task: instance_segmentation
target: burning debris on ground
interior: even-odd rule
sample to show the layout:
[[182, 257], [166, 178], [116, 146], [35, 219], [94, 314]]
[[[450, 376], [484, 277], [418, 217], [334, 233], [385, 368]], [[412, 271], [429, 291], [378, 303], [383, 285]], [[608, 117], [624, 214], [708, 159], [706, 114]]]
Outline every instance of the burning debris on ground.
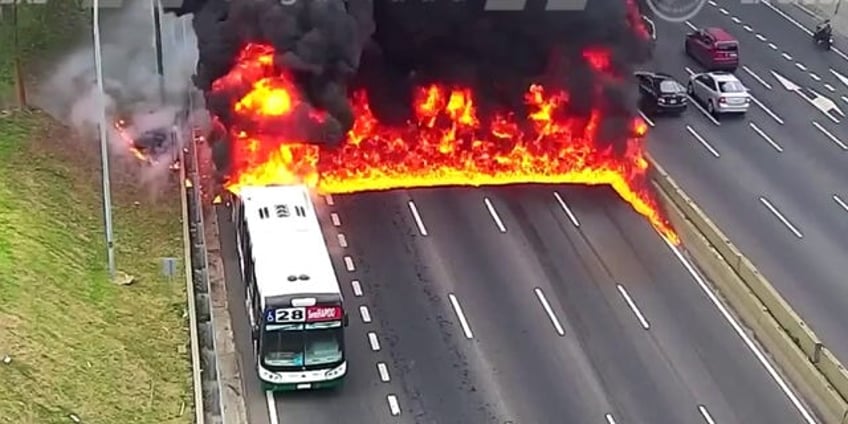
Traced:
[[671, 242], [678, 239], [661, 213], [647, 183], [643, 138], [647, 128], [636, 116], [632, 66], [650, 56], [649, 37], [634, 0], [603, 0], [589, 2], [583, 12], [547, 12], [542, 1], [529, 0], [524, 12], [485, 12], [482, 0], [433, 2], [352, 0], [340, 2], [254, 0], [250, 2], [196, 1], [185, 12], [193, 12], [200, 56], [194, 83], [203, 91], [216, 128], [210, 137], [216, 167], [230, 192], [248, 184], [306, 183], [327, 194], [411, 187], [542, 183], [609, 184]]

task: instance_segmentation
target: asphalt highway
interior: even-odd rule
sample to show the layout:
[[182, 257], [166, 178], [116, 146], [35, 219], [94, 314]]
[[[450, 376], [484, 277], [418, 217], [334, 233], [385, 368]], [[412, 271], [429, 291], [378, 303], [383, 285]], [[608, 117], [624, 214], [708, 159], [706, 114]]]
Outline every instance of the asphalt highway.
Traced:
[[[319, 200], [325, 233], [352, 317], [348, 338], [350, 381], [340, 391], [267, 395], [246, 387], [251, 423], [338, 423], [342, 416], [346, 423], [645, 423], [807, 423], [799, 410], [809, 411], [765, 360], [763, 354], [722, 308], [682, 252], [672, 249], [610, 189], [563, 186], [524, 186], [483, 189], [460, 188], [368, 193]], [[222, 234], [233, 231], [225, 219], [219, 220], [232, 306], [243, 309], [231, 238]], [[249, 342], [242, 335], [243, 363], [248, 386], [255, 383]], [[235, 334], [247, 334], [247, 322], [235, 319]]]
[[[739, 39], [741, 66], [736, 75], [750, 89], [756, 101], [746, 116], [712, 121], [700, 110], [692, 107], [681, 119], [656, 119], [649, 137], [650, 151], [682, 185], [765, 275], [843, 362], [848, 360], [848, 334], [844, 331], [845, 313], [848, 308], [848, 260], [848, 143], [848, 57], [841, 51], [824, 52], [815, 48], [808, 32], [816, 23], [794, 6], [780, 8], [764, 4], [741, 4], [729, 1], [709, 2], [698, 16], [685, 23], [675, 24], [656, 20], [658, 51], [668, 52], [655, 60], [654, 69], [672, 74], [685, 83], [689, 70], [700, 73], [700, 68], [683, 54], [684, 35], [694, 27], [720, 26]], [[836, 48], [848, 46], [844, 39], [837, 39]]]

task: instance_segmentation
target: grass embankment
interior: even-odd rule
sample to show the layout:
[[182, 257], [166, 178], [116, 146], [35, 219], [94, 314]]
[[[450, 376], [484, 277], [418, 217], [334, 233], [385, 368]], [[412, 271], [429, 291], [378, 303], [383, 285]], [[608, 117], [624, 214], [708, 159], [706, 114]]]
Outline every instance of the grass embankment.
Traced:
[[[11, 362], [0, 361], [0, 423], [23, 424], [72, 423], [72, 413], [85, 424], [164, 423], [191, 423], [189, 364], [185, 350], [187, 335], [183, 316], [185, 297], [183, 279], [167, 282], [162, 276], [158, 257], [181, 257], [182, 247], [178, 190], [173, 187], [153, 201], [144, 189], [133, 185], [133, 179], [117, 176], [113, 185], [114, 220], [118, 268], [137, 277], [133, 285], [121, 286], [111, 283], [107, 276], [100, 193], [99, 168], [96, 143], [75, 141], [67, 130], [40, 113], [16, 112], [0, 115], [0, 359], [7, 355]], [[28, 36], [39, 37], [45, 33], [52, 37], [49, 19], [41, 19]], [[28, 40], [27, 45], [55, 46], [54, 41]], [[0, 65], [0, 75], [9, 75], [8, 68]], [[0, 84], [0, 93], [9, 90], [8, 84]]]

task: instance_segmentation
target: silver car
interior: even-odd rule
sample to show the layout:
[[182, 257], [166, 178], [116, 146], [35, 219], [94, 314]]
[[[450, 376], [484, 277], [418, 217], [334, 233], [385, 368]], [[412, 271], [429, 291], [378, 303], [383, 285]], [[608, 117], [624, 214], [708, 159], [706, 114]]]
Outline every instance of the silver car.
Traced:
[[750, 104], [750, 96], [747, 89], [733, 74], [725, 72], [708, 72], [691, 76], [688, 84], [687, 91], [689, 95], [699, 102], [705, 105], [709, 113], [716, 115], [724, 113], [746, 113]]

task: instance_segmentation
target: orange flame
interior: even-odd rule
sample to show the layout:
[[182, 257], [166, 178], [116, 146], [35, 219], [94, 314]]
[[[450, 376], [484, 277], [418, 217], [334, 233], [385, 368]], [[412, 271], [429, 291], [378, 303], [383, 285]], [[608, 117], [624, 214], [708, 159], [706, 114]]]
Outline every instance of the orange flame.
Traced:
[[[530, 114], [524, 119], [518, 119], [512, 114], [500, 114], [484, 120], [477, 113], [472, 92], [466, 88], [434, 85], [418, 89], [414, 99], [415, 121], [401, 127], [391, 127], [380, 124], [369, 107], [367, 95], [363, 92], [354, 93], [352, 100], [356, 120], [339, 148], [329, 149], [263, 132], [256, 124], [270, 115], [277, 121], [285, 119], [299, 100], [298, 93], [285, 75], [276, 75], [272, 65], [273, 50], [269, 46], [250, 44], [243, 51], [234, 70], [214, 83], [213, 90], [248, 90], [233, 107], [237, 116], [249, 118], [249, 124], [239, 120], [229, 128], [231, 140], [231, 171], [225, 187], [236, 195], [243, 186], [302, 183], [328, 194], [420, 187], [501, 185], [521, 183], [565, 183], [610, 186], [669, 241], [679, 243], [678, 237], [660, 211], [646, 184], [647, 162], [643, 155], [642, 137], [647, 133], [646, 123], [634, 118], [624, 157], [608, 148], [601, 149], [598, 142], [602, 110], [595, 109], [588, 117], [563, 116], [570, 97], [564, 91], [550, 92], [540, 85], [531, 85], [524, 98]], [[609, 66], [609, 55], [600, 48], [583, 54], [593, 67], [604, 69]]]

